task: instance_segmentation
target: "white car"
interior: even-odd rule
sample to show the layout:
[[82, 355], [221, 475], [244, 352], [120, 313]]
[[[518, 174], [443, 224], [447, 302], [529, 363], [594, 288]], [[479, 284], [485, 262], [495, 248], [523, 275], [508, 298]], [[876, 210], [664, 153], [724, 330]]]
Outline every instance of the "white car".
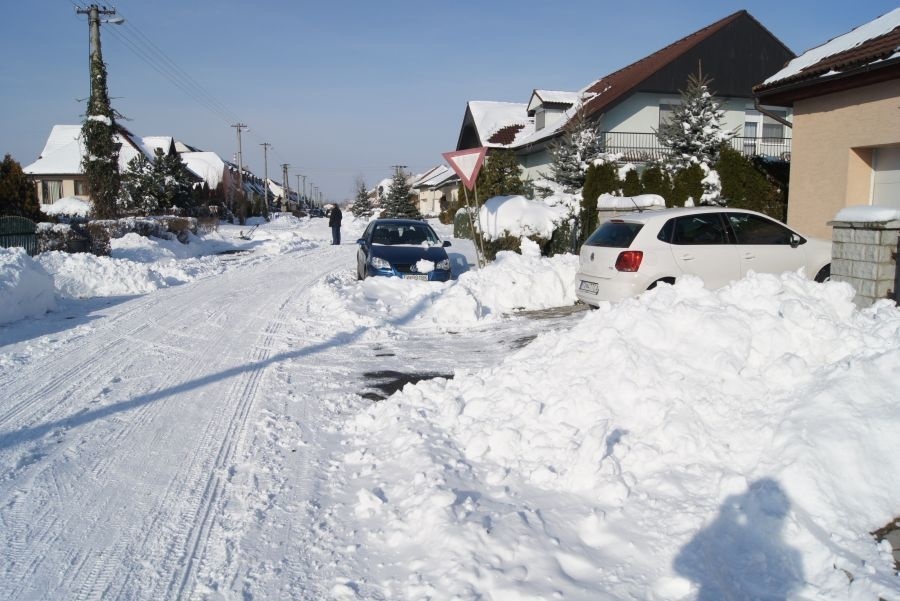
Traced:
[[580, 252], [580, 269], [576, 277], [577, 298], [583, 302], [595, 306], [601, 301], [614, 301], [637, 295], [661, 282], [672, 283], [685, 273], [700, 277], [708, 288], [716, 288], [743, 277], [749, 271], [778, 274], [803, 268], [819, 282], [830, 278], [831, 242], [803, 236], [764, 214], [739, 209], [698, 207], [635, 212], [605, 222], [587, 239]]

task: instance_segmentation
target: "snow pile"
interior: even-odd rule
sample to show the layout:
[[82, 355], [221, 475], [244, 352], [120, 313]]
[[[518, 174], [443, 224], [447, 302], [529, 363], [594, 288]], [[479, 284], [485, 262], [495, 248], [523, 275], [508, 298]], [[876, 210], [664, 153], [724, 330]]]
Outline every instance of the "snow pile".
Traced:
[[344, 431], [347, 445], [339, 471], [331, 475], [339, 501], [325, 517], [322, 545], [337, 550], [333, 564], [350, 579], [370, 585], [380, 598], [433, 599], [640, 599], [737, 598], [898, 599], [889, 544], [878, 545], [869, 532], [895, 517], [900, 496], [900, 414], [896, 402], [896, 384], [900, 379], [900, 310], [885, 302], [857, 313], [851, 287], [837, 283], [818, 285], [795, 274], [753, 275], [717, 291], [706, 290], [698, 279], [688, 277], [617, 304], [604, 304], [572, 329], [544, 334], [494, 367], [410, 385], [386, 401], [366, 406]]
[[27, 317], [38, 316], [55, 309], [56, 304], [52, 277], [37, 263], [29, 257], [23, 248], [0, 248], [0, 325], [13, 322]]
[[900, 209], [882, 206], [854, 206], [841, 209], [833, 220], [837, 221], [870, 223], [881, 223], [900, 220]]
[[606, 193], [602, 193], [598, 198], [597, 203], [598, 210], [626, 210], [660, 208], [665, 208], [665, 201], [662, 196], [655, 194], [644, 194], [628, 197], [618, 196]]
[[111, 239], [111, 257], [144, 263], [173, 261], [203, 256], [236, 248], [233, 244], [227, 241], [217, 232], [212, 232], [202, 237], [196, 236], [188, 232], [188, 243], [184, 244], [175, 239], [166, 239], [142, 236], [135, 233], [129, 233], [119, 238]]
[[62, 197], [50, 205], [41, 204], [41, 211], [45, 214], [52, 216], [56, 216], [79, 217], [86, 218], [89, 214], [91, 210], [91, 202], [74, 197]]
[[337, 306], [355, 316], [341, 316], [341, 323], [354, 323], [358, 325], [373, 325], [372, 316], [380, 316], [386, 326], [407, 324], [430, 325], [446, 330], [497, 319], [520, 310], [533, 310], [570, 305], [576, 301], [574, 284], [579, 258], [569, 254], [541, 258], [538, 244], [523, 238], [523, 254], [507, 251], [499, 252], [495, 261], [481, 269], [469, 271], [448, 282], [426, 282], [374, 276], [358, 283], [350, 274], [330, 279], [322, 285], [327, 289], [317, 309], [323, 312], [334, 312]]
[[506, 235], [516, 237], [538, 235], [543, 238], [550, 238], [558, 223], [567, 218], [569, 214], [568, 208], [559, 205], [553, 206], [541, 201], [530, 200], [522, 196], [497, 196], [486, 201], [479, 210], [479, 226], [487, 239], [495, 240]]

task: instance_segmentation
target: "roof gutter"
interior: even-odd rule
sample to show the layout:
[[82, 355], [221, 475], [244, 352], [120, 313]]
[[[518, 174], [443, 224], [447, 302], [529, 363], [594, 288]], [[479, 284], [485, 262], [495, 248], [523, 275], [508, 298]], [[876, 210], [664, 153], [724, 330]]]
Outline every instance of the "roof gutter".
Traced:
[[792, 129], [792, 123], [786, 119], [766, 109], [761, 106], [758, 97], [754, 96], [754, 107], [757, 111], [787, 127]]

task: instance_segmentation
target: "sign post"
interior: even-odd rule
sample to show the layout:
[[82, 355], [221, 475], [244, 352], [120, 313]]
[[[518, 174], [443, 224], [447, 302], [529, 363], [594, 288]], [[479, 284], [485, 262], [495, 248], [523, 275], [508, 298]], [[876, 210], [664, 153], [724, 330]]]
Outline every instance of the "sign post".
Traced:
[[477, 263], [479, 268], [483, 267], [485, 263], [484, 251], [480, 225], [480, 219], [473, 219], [473, 211], [468, 199], [468, 190], [475, 189], [475, 212], [479, 211], [476, 182], [478, 174], [483, 164], [487, 150], [486, 146], [465, 150], [443, 153], [445, 159], [460, 178], [463, 184], [465, 201], [476, 252]]

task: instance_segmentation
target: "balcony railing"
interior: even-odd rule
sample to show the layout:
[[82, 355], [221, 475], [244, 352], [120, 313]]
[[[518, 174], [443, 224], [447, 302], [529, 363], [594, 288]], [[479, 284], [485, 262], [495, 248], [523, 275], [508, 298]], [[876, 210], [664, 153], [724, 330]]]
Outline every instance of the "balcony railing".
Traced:
[[[635, 162], [642, 162], [664, 159], [670, 151], [660, 143], [655, 133], [633, 132], [601, 132], [602, 141], [606, 152], [622, 154], [624, 160]], [[760, 156], [782, 160], [790, 162], [791, 146], [791, 138], [753, 137], [744, 137], [740, 136], [732, 138], [726, 142], [732, 148], [747, 157]]]

